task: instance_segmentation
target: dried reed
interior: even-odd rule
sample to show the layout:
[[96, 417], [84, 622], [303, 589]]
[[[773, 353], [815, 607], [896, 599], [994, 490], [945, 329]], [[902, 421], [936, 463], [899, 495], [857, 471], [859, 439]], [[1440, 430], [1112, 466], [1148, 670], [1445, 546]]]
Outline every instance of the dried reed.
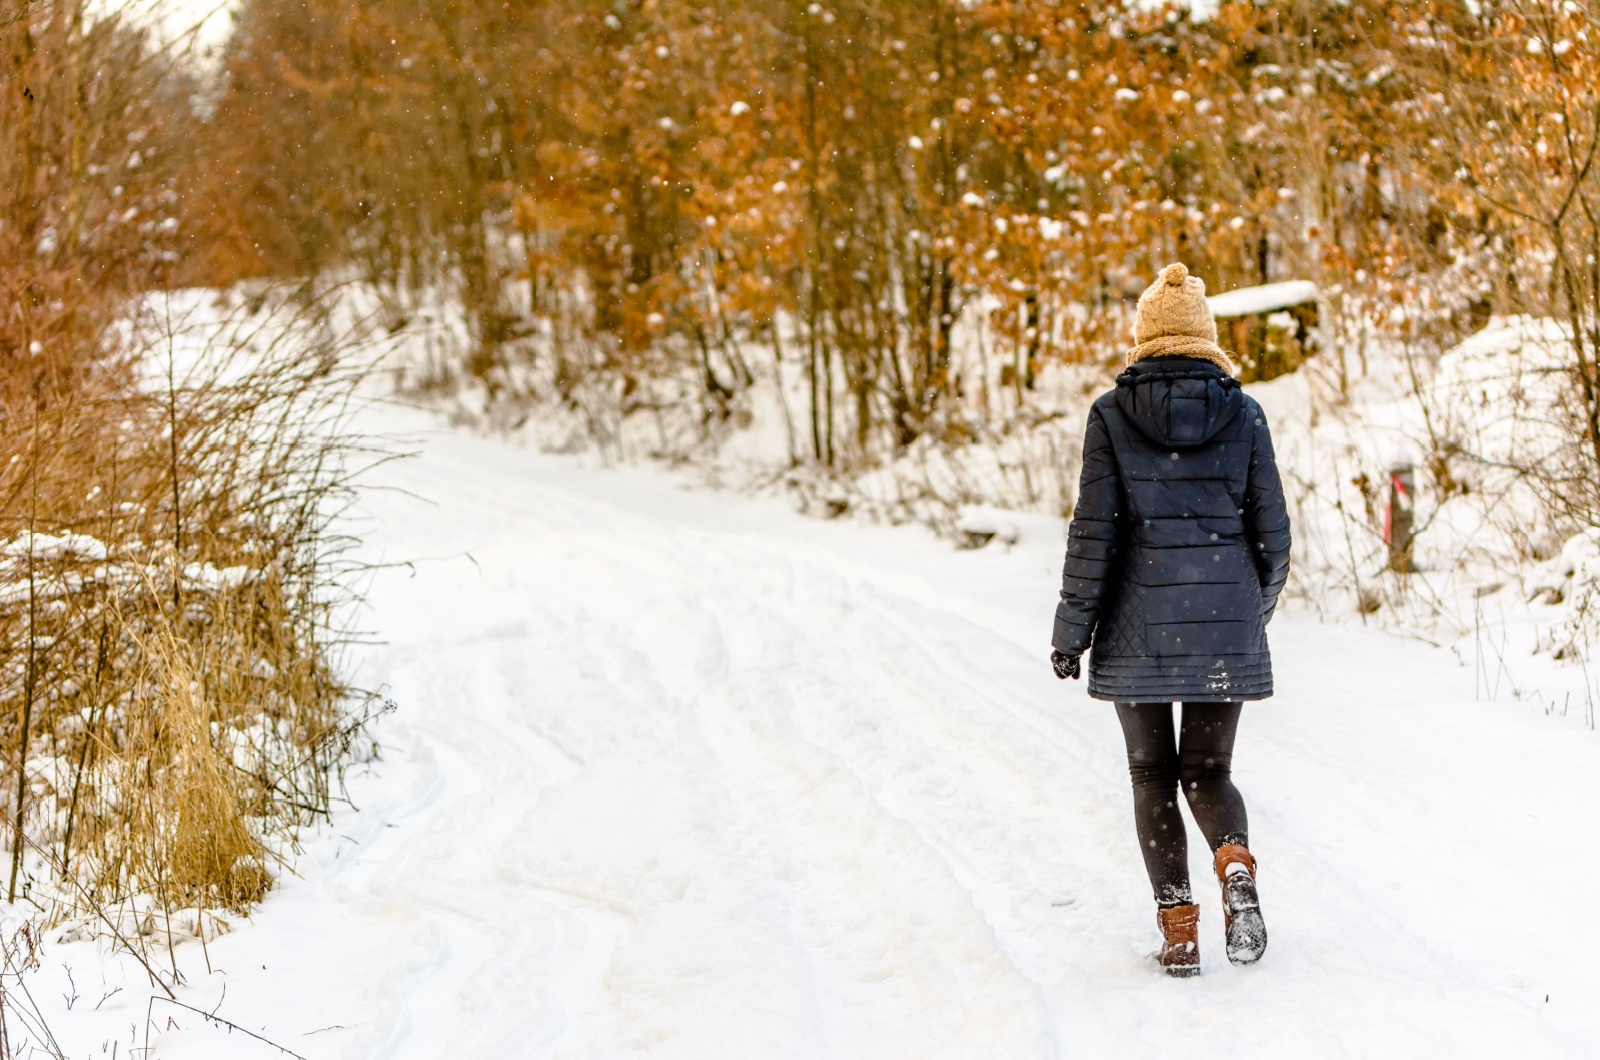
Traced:
[[7, 813], [13, 898], [30, 902], [45, 919], [105, 918], [105, 909], [136, 910], [245, 909], [263, 895], [301, 827], [331, 811], [340, 762], [364, 713], [337, 673], [354, 571], [334, 522], [350, 496], [349, 475], [376, 453], [344, 433], [360, 370], [347, 367], [359, 351], [316, 305], [273, 296], [253, 298], [147, 298], [95, 385], [0, 406], [0, 786], [13, 797]]

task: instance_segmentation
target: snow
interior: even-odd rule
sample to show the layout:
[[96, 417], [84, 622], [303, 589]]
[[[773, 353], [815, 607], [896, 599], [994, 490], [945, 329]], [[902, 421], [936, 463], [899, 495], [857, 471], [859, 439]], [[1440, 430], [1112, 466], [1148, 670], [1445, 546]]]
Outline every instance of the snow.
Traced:
[[1215, 319], [1226, 319], [1273, 312], [1312, 301], [1319, 295], [1316, 285], [1310, 281], [1285, 281], [1258, 286], [1238, 289], [1210, 296], [1207, 300]]
[[1518, 315], [1492, 318], [1485, 328], [1445, 354], [1428, 390], [1433, 402], [1450, 416], [1449, 424], [1467, 449], [1493, 464], [1534, 464], [1560, 449], [1569, 436], [1563, 429], [1563, 400], [1571, 386], [1569, 327], [1553, 319]]
[[[972, 545], [979, 547], [995, 539], [1008, 546], [1017, 544], [1021, 537], [1021, 530], [1013, 513], [983, 505], [967, 505], [960, 509], [954, 529]], [[1060, 540], [1059, 520], [1050, 520], [1055, 523], [1057, 532], [1053, 537]]]
[[[36, 603], [59, 599], [82, 586], [85, 575], [83, 568], [90, 564], [103, 564], [108, 555], [105, 544], [90, 535], [74, 533], [52, 534], [23, 531], [13, 538], [0, 541], [0, 605], [16, 605], [32, 600]], [[92, 576], [103, 576], [107, 569], [99, 565], [88, 572]]]
[[[359, 678], [400, 704], [377, 730], [382, 756], [350, 777], [351, 800], [252, 918], [202, 945], [178, 931], [179, 999], [311, 1058], [553, 1057], [1590, 1056], [1600, 1035], [1600, 923], [1588, 913], [1600, 867], [1600, 737], [1578, 717], [1478, 698], [1476, 659], [1412, 639], [1281, 609], [1271, 629], [1280, 694], [1246, 708], [1234, 769], [1248, 802], [1271, 945], [1261, 965], [1234, 969], [1224, 958], [1219, 900], [1201, 843], [1191, 840], [1205, 975], [1168, 981], [1143, 958], [1156, 944], [1155, 914], [1137, 849], [1120, 735], [1111, 708], [1051, 675], [1047, 650], [1062, 538], [1028, 530], [1014, 548], [959, 552], [924, 529], [801, 518], [780, 501], [687, 490], [659, 471], [593, 468], [484, 437], [436, 431], [417, 413], [390, 409], [373, 426], [421, 438], [421, 456], [380, 470], [358, 526], [372, 560], [409, 561], [374, 574], [369, 620], [382, 642], [358, 650]], [[159, 1000], [136, 965], [94, 941], [49, 941], [31, 989], [69, 1057], [128, 1055], [148, 1038], [153, 1058], [281, 1056], [269, 1047]]]
[[219, 568], [208, 562], [201, 564], [186, 564], [183, 571], [184, 579], [191, 584], [215, 592], [220, 592], [239, 588], [256, 580], [262, 575], [261, 571], [245, 566], [231, 566], [224, 568]]
[[[1332, 344], [1293, 373], [1246, 387], [1267, 412], [1296, 527], [1295, 568], [1287, 591], [1298, 603], [1334, 617], [1368, 610], [1374, 622], [1477, 656], [1494, 655], [1490, 668], [1508, 675], [1514, 694], [1538, 696], [1564, 710], [1574, 701], [1591, 710], [1599, 669], [1589, 661], [1594, 636], [1584, 632], [1592, 598], [1589, 579], [1554, 585], [1547, 563], [1580, 528], [1558, 514], [1541, 492], [1540, 480], [1558, 481], [1581, 463], [1562, 379], [1564, 327], [1554, 320], [1515, 316], [1493, 318], [1484, 329], [1436, 358], [1375, 340], [1362, 351]], [[1385, 571], [1388, 552], [1382, 536], [1390, 470], [1409, 464], [1414, 468], [1415, 572], [1401, 577]], [[1340, 392], [1339, 365], [1349, 369], [1348, 393]]]
[[97, 539], [89, 535], [69, 532], [57, 535], [22, 530], [15, 538], [0, 542], [0, 555], [11, 561], [25, 561], [30, 557], [37, 561], [42, 561], [62, 558], [95, 561], [104, 561], [108, 555], [105, 545]]

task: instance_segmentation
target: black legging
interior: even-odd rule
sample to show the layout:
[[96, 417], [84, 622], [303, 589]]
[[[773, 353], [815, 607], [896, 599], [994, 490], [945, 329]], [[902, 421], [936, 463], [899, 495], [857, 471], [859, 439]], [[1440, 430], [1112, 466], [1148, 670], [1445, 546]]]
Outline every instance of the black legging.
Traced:
[[1181, 786], [1196, 821], [1213, 850], [1228, 842], [1247, 845], [1247, 819], [1243, 799], [1230, 778], [1231, 756], [1242, 704], [1234, 702], [1189, 702], [1183, 704], [1181, 741], [1175, 740], [1173, 710], [1171, 703], [1116, 703], [1125, 738], [1134, 793], [1137, 832], [1156, 900], [1162, 906], [1184, 905], [1192, 901], [1188, 869], [1186, 831], [1173, 788]]

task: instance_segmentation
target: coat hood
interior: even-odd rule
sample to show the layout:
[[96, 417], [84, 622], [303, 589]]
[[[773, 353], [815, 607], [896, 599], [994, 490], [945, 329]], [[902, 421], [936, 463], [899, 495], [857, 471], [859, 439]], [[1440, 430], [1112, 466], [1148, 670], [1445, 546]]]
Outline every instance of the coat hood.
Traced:
[[1163, 447], [1182, 448], [1203, 445], [1233, 421], [1244, 405], [1239, 382], [1208, 361], [1185, 357], [1161, 357], [1137, 361], [1118, 376], [1115, 397], [1118, 407], [1141, 434]]

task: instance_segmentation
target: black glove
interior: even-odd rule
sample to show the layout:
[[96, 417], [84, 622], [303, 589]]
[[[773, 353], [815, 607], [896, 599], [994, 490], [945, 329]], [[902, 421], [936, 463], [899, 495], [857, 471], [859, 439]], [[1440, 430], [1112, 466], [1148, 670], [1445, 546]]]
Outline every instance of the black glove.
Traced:
[[1056, 676], [1063, 681], [1069, 678], [1077, 680], [1080, 676], [1080, 656], [1075, 655], [1069, 656], [1053, 649], [1051, 655], [1051, 660]]

